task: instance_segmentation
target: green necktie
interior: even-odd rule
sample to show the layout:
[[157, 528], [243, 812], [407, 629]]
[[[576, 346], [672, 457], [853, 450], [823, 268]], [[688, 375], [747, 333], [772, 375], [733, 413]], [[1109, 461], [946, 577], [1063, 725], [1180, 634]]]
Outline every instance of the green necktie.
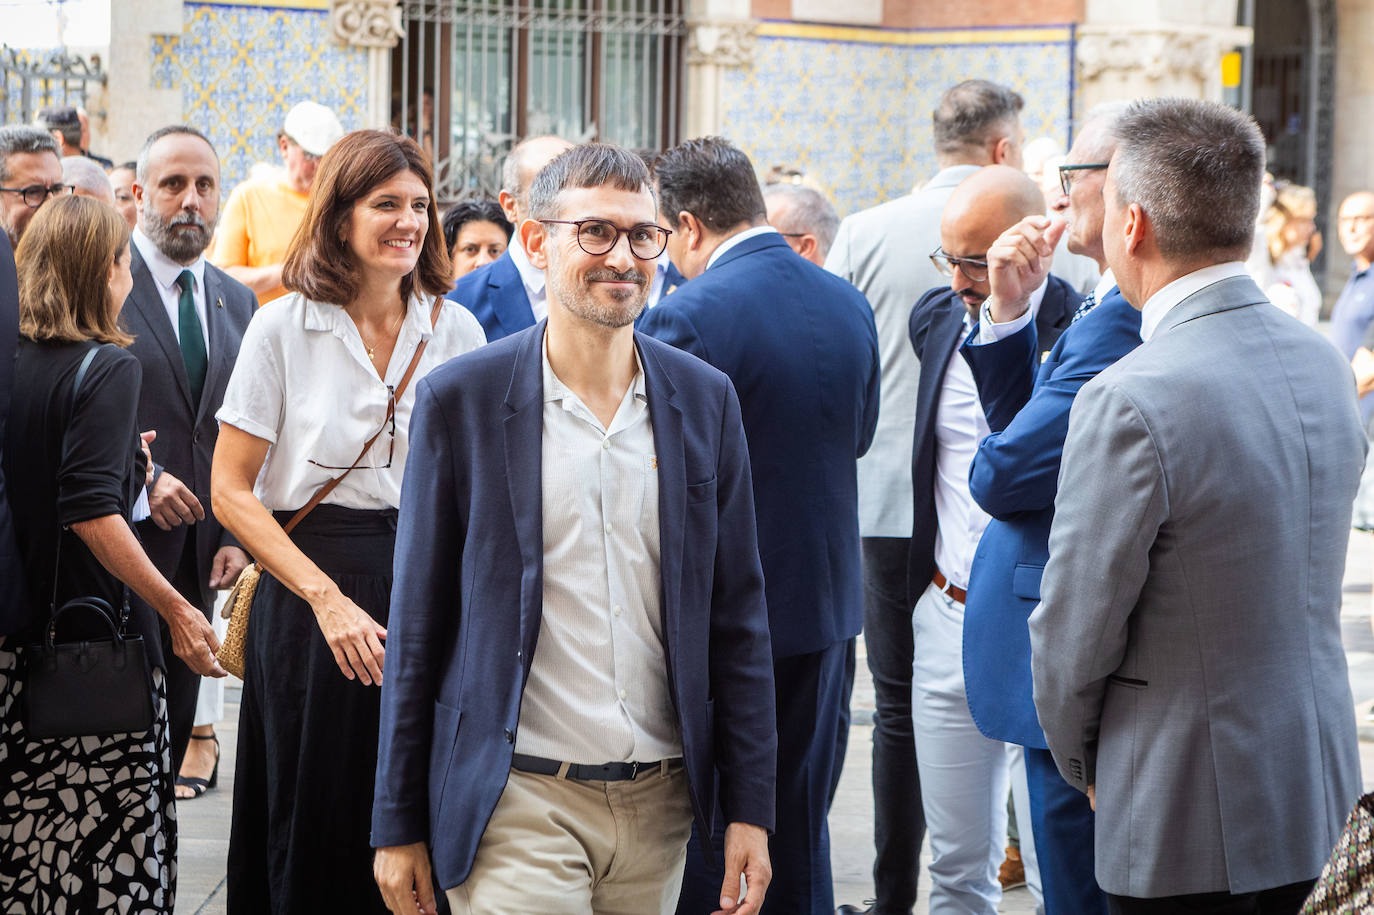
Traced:
[[194, 277], [190, 270], [183, 270], [176, 280], [180, 288], [179, 303], [179, 329], [180, 346], [191, 389], [193, 403], [199, 404], [207, 371], [208, 361], [201, 324], [196, 311], [193, 294]]

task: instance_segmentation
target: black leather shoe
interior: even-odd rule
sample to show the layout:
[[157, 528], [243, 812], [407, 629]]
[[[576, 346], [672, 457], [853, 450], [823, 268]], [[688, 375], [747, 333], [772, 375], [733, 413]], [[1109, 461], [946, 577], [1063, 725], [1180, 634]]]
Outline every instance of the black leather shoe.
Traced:
[[836, 911], [836, 915], [871, 915], [874, 911], [874, 904], [870, 901], [866, 900], [866, 904], [863, 909], [853, 905], [845, 904], [838, 907]]

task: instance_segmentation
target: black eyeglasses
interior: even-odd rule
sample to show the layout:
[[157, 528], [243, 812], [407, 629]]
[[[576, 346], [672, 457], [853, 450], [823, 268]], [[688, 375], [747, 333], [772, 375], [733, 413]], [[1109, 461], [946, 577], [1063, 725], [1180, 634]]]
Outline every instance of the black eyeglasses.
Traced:
[[622, 234], [628, 238], [631, 252], [636, 258], [643, 260], [653, 260], [659, 257], [665, 249], [671, 230], [649, 223], [622, 228], [607, 220], [600, 219], [568, 220], [540, 219], [541, 224], [563, 224], [576, 226], [576, 239], [580, 248], [588, 254], [595, 256], [604, 255], [614, 248]]
[[1064, 195], [1069, 195], [1072, 184], [1071, 174], [1078, 171], [1099, 170], [1108, 168], [1110, 163], [1083, 163], [1081, 164], [1067, 164], [1058, 166], [1058, 170], [1061, 188]]
[[396, 401], [395, 388], [387, 384], [388, 394], [388, 402], [386, 418], [383, 426], [378, 435], [383, 431], [389, 432], [388, 456], [384, 465], [376, 465], [358, 464], [342, 466], [324, 464], [308, 458], [307, 463], [327, 470], [390, 469], [394, 453], [396, 426], [395, 414], [396, 410]]
[[20, 188], [0, 187], [0, 191], [15, 193], [21, 195], [24, 203], [30, 208], [39, 208], [49, 196], [57, 197], [69, 195], [74, 189], [74, 185], [62, 184], [55, 184], [50, 186], [36, 185]]
[[952, 256], [943, 251], [942, 247], [938, 247], [929, 256], [935, 267], [945, 276], [952, 277], [956, 267], [961, 270], [965, 277], [974, 282], [981, 282], [987, 278], [989, 269], [988, 262], [984, 259], [976, 259]]

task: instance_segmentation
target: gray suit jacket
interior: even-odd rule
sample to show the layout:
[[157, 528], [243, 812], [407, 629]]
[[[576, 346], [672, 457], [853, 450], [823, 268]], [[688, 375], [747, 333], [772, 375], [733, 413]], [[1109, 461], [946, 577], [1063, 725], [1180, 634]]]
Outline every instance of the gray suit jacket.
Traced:
[[943, 209], [954, 188], [979, 167], [969, 165], [944, 168], [917, 192], [846, 217], [841, 224], [826, 261], [826, 269], [853, 283], [866, 297], [872, 309], [877, 330], [881, 365], [879, 422], [869, 452], [857, 463], [860, 531], [862, 537], [910, 537], [913, 523], [911, 470], [918, 361], [909, 341], [907, 327], [912, 308], [925, 291], [948, 282], [927, 257], [940, 243], [939, 227]]
[[[156, 476], [166, 470], [184, 483], [199, 499], [207, 517], [194, 525], [197, 572], [200, 585], [199, 605], [206, 610], [213, 602], [213, 593], [208, 584], [214, 554], [221, 546], [238, 544], [213, 516], [210, 500], [210, 468], [218, 430], [215, 414], [221, 403], [245, 330], [258, 304], [251, 290], [207, 262], [205, 266], [206, 315], [209, 339], [207, 375], [199, 405], [192, 404], [189, 381], [176, 334], [153, 279], [136, 246], [131, 243], [133, 287], [121, 313], [121, 325], [136, 338], [129, 350], [139, 359], [144, 374], [137, 420], [141, 431], [156, 430], [158, 434], [151, 446]], [[183, 524], [164, 532], [150, 520], [139, 523], [137, 531], [150, 558], [164, 576], [172, 579], [193, 528]]]
[[1035, 703], [1049, 746], [1064, 777], [1080, 790], [1096, 784], [1096, 874], [1105, 892], [1138, 897], [1226, 891], [1241, 894], [1317, 877], [1361, 789], [1356, 727], [1339, 622], [1342, 579], [1352, 508], [1366, 449], [1349, 366], [1328, 342], [1269, 304], [1249, 277], [1232, 277], [1207, 287], [1168, 312], [1152, 339], [1086, 384], [1073, 404], [1040, 603], [1030, 619]]

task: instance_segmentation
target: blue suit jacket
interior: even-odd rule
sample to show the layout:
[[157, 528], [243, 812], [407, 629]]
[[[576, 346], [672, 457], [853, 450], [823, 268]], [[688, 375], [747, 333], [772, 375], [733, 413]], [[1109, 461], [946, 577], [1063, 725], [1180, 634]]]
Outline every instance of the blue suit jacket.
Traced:
[[[372, 831], [375, 847], [428, 841], [439, 884], [450, 889], [466, 880], [480, 839], [508, 779], [520, 713], [520, 701], [541, 626], [543, 574], [541, 473], [542, 415], [542, 324], [453, 360], [430, 373], [417, 386], [397, 540]], [[655, 340], [635, 335], [646, 380], [659, 476], [661, 602], [670, 691], [678, 721], [697, 828], [709, 835], [717, 799], [727, 820], [774, 826], [776, 754], [774, 690], [746, 446], [734, 389], [720, 372]]]
[[974, 345], [966, 341], [961, 350], [972, 369], [991, 433], [980, 445], [970, 471], [970, 493], [992, 517], [975, 553], [964, 618], [963, 651], [966, 692], [973, 719], [983, 734], [994, 739], [1048, 749], [1033, 703], [1028, 617], [1038, 604], [1061, 461], [1073, 401], [1080, 387], [1140, 344], [1141, 313], [1113, 289], [1096, 308], [1059, 337], [1045, 361], [1037, 364], [1040, 351], [1034, 324], [995, 344]]
[[[6, 421], [12, 394], [14, 365], [16, 357], [19, 319], [17, 278], [13, 255], [7, 234], [0, 229], [0, 454], [3, 453]], [[29, 621], [30, 608], [25, 598], [22, 560], [16, 543], [4, 476], [0, 469], [0, 635], [14, 631]]]
[[666, 298], [645, 316], [642, 331], [701, 357], [728, 375], [739, 393], [749, 448], [774, 657], [785, 657], [814, 652], [858, 634], [862, 624], [861, 556], [857, 512], [856, 462], [872, 442], [879, 402], [880, 366], [873, 315], [864, 297], [851, 284], [796, 256], [779, 234], [771, 233], [747, 239], [724, 253], [712, 267]]
[[[963, 321], [968, 309], [949, 287], [938, 287], [926, 292], [913, 308], [909, 320], [909, 337], [920, 361], [913, 454], [913, 527], [908, 564], [908, 602], [912, 607], [931, 582], [935, 571], [934, 547], [938, 527], [934, 499], [936, 436], [936, 417], [945, 374], [956, 349], [965, 336]], [[1035, 329], [1035, 344], [1041, 348], [1031, 355], [1038, 359], [1040, 351], [1049, 348], [1068, 325], [1083, 296], [1065, 282], [1051, 275], [1036, 318], [1030, 325]]]
[[[447, 297], [466, 307], [475, 315], [482, 326], [489, 343], [534, 325], [535, 319], [520, 275], [507, 250], [500, 258], [461, 277]], [[667, 269], [663, 288], [664, 294], [687, 281], [670, 262]]]

